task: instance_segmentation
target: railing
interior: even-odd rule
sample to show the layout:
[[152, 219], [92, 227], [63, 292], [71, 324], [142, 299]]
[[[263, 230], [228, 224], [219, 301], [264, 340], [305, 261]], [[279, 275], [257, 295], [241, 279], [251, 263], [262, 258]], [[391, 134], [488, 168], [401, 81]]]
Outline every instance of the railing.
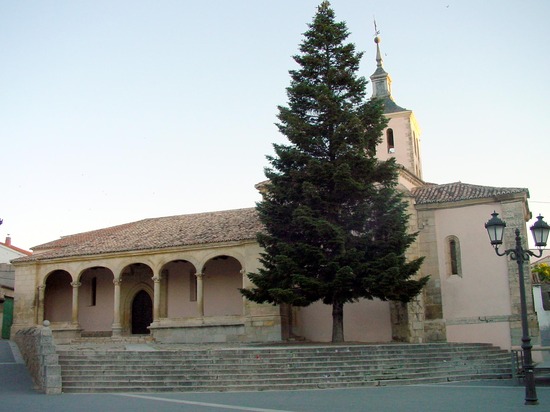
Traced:
[[[513, 379], [518, 379], [520, 382], [525, 376], [523, 365], [523, 351], [520, 349], [511, 349], [511, 355], [512, 375]], [[550, 361], [544, 361], [542, 362], [535, 362], [534, 370], [535, 378], [546, 378], [550, 377]], [[530, 350], [533, 352], [550, 352], [550, 347], [534, 347]]]

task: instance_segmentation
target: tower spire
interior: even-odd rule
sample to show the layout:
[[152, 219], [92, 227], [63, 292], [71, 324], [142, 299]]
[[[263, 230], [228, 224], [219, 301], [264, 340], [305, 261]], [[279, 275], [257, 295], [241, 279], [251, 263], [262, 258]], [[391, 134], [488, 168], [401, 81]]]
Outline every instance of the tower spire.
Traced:
[[379, 36], [380, 32], [377, 27], [376, 21], [374, 18], [374, 23], [375, 33], [374, 42], [376, 43], [377, 51], [376, 56], [377, 68], [381, 68], [383, 71], [383, 60], [381, 54], [379, 45], [380, 41], [381, 41]]
[[376, 36], [374, 40], [375, 41], [377, 50], [376, 55], [377, 68], [381, 68], [383, 71], [383, 60], [382, 58], [379, 44], [380, 42], [381, 41], [379, 36]]
[[385, 107], [385, 113], [392, 112], [396, 112], [406, 110], [396, 104], [392, 96], [391, 89], [391, 85], [392, 81], [390, 75], [383, 69], [383, 60], [380, 48], [381, 39], [379, 35], [380, 31], [377, 27], [376, 21], [374, 19], [375, 34], [374, 41], [376, 45], [376, 57], [377, 67], [374, 73], [370, 77], [373, 87], [373, 92], [372, 97], [383, 99]]

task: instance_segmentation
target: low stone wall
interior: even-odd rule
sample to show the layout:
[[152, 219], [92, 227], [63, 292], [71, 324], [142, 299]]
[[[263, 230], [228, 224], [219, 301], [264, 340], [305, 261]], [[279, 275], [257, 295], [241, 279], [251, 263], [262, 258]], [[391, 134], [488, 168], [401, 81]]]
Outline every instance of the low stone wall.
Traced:
[[212, 343], [217, 343], [238, 342], [245, 341], [245, 329], [244, 324], [238, 324], [230, 325], [227, 324], [223, 325], [182, 326], [150, 326], [151, 334], [156, 341], [164, 343], [203, 343], [207, 342]]
[[48, 321], [44, 321], [44, 326], [40, 327], [30, 327], [18, 330], [13, 339], [18, 346], [35, 385], [35, 390], [49, 394], [61, 394], [61, 371], [52, 334]]

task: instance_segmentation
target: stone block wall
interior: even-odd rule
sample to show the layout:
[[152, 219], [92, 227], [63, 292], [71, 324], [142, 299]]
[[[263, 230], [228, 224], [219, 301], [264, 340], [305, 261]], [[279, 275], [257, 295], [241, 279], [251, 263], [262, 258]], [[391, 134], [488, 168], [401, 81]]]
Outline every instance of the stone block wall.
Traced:
[[420, 255], [425, 257], [421, 270], [423, 275], [429, 275], [430, 278], [424, 290], [425, 320], [425, 337], [427, 342], [447, 341], [446, 327], [443, 312], [443, 304], [441, 292], [441, 284], [439, 268], [439, 260], [437, 240], [435, 218], [433, 210], [423, 210], [418, 212], [419, 228], [419, 242]]
[[443, 306], [439, 276], [439, 269], [434, 212], [430, 210], [415, 210], [413, 199], [409, 197], [409, 209], [410, 217], [409, 224], [412, 232], [418, 232], [417, 240], [411, 246], [407, 252], [407, 259], [415, 259], [419, 257], [424, 257], [424, 261], [419, 272], [416, 277], [431, 276], [423, 291], [414, 299], [406, 305], [394, 301], [391, 306], [392, 328], [393, 340], [415, 343], [446, 341], [446, 329], [443, 317]]
[[62, 389], [61, 384], [61, 371], [51, 330], [49, 327], [49, 322], [45, 321], [45, 325], [41, 327], [30, 327], [19, 330], [14, 336], [14, 340], [18, 346], [33, 380], [36, 390], [49, 394], [60, 394]]
[[[11, 331], [11, 336], [15, 336], [18, 330], [29, 327], [36, 324], [37, 320], [37, 288], [36, 269], [29, 265], [16, 265], [16, 270], [14, 300], [14, 306], [13, 323]], [[41, 319], [38, 324], [43, 320]]]

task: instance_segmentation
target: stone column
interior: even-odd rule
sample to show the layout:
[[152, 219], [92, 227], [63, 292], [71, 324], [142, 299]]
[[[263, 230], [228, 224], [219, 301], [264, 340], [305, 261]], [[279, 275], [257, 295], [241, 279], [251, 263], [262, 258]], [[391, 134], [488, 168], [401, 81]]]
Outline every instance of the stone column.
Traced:
[[39, 285], [37, 289], [38, 294], [37, 307], [37, 315], [36, 324], [41, 324], [44, 320], [44, 305], [45, 289], [45, 285]]
[[197, 305], [198, 313], [200, 317], [204, 317], [204, 297], [203, 278], [204, 274], [199, 272], [194, 275], [197, 277]]
[[[242, 310], [241, 314], [242, 316], [246, 316], [247, 314], [247, 300], [243, 295], [242, 297]], [[241, 276], [242, 274], [241, 288], [244, 288], [247, 271], [243, 268], [240, 271]]]
[[161, 274], [154, 276], [152, 279], [154, 283], [154, 289], [153, 310], [153, 323], [158, 323], [160, 318], [160, 299], [161, 279]]
[[72, 290], [72, 313], [71, 322], [73, 326], [77, 326], [78, 324], [78, 315], [79, 311], [78, 304], [79, 292], [79, 288], [82, 284], [79, 282], [71, 282]]
[[121, 336], [122, 329], [121, 320], [120, 308], [121, 284], [122, 279], [118, 278], [113, 279], [114, 287], [114, 312], [112, 330], [112, 336]]
[[[430, 274], [430, 279], [421, 293], [423, 301], [424, 342], [442, 342], [446, 341], [446, 323], [443, 314], [443, 301], [441, 287], [441, 281], [448, 276], [444, 273], [440, 273], [439, 264], [440, 257], [438, 250], [438, 242], [435, 223], [435, 210], [420, 210], [415, 214], [412, 209], [408, 209], [411, 217], [410, 223], [415, 222], [411, 227], [419, 232], [418, 237], [416, 242], [412, 244], [407, 253], [407, 257], [412, 259], [421, 256], [426, 256], [418, 274], [413, 278], [417, 280], [419, 276]], [[419, 320], [417, 315], [410, 313], [411, 319], [418, 318], [414, 321], [421, 321], [422, 315]], [[448, 242], [444, 240], [444, 244], [448, 247]], [[410, 334], [410, 339], [414, 336]]]

